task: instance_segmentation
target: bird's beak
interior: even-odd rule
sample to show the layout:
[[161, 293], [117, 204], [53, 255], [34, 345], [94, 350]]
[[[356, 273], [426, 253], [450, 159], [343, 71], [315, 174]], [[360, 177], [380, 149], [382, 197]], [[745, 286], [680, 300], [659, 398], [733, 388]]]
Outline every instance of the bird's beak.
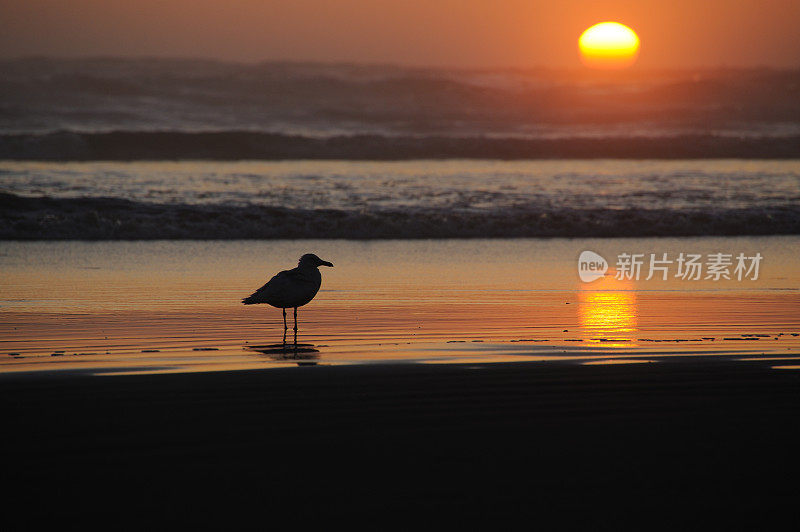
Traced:
[[320, 265], [323, 266], [333, 267], [334, 266], [333, 263], [326, 261], [321, 261]]

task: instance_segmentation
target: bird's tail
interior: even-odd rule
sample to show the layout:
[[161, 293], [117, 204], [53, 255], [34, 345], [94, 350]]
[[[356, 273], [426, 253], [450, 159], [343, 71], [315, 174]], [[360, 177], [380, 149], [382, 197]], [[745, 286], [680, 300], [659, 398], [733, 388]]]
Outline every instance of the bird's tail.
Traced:
[[246, 305], [254, 304], [259, 303], [259, 302], [255, 296], [256, 296], [256, 294], [252, 294], [252, 295], [242, 299], [242, 303]]
[[262, 303], [266, 303], [267, 295], [267, 289], [270, 283], [268, 283], [263, 286], [250, 295], [242, 299], [242, 303], [246, 305]]

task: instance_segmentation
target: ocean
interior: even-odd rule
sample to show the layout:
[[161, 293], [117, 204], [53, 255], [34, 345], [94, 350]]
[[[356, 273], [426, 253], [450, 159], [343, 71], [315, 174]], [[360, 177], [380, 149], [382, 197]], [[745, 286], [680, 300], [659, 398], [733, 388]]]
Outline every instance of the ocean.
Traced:
[[[127, 59], [109, 57], [77, 59], [33, 58], [0, 61], [0, 131], [7, 146], [8, 136], [70, 132], [75, 136], [52, 139], [30, 155], [50, 157], [90, 155], [76, 146], [95, 133], [138, 133], [126, 139], [142, 141], [145, 133], [270, 133], [274, 142], [295, 138], [315, 139], [342, 136], [372, 136], [392, 139], [421, 137], [538, 140], [649, 138], [673, 139], [700, 135], [716, 141], [727, 138], [772, 139], [796, 139], [800, 134], [800, 105], [797, 94], [800, 71], [762, 68], [654, 71], [636, 70], [610, 73], [544, 69], [471, 69], [421, 68], [387, 65], [296, 63], [230, 63], [207, 60], [143, 58]], [[353, 157], [368, 147], [357, 141], [347, 144]], [[173, 144], [179, 136], [167, 137]]]
[[615, 77], [548, 70], [463, 70], [374, 65], [279, 63], [244, 64], [185, 59], [27, 59], [3, 61], [0, 70], [0, 239], [131, 239], [453, 238], [781, 235], [800, 232], [800, 105], [796, 95], [800, 72], [763, 69], [626, 73]]
[[287, 161], [30, 162], [0, 161], [0, 239], [121, 239], [388, 238], [696, 236], [796, 234], [800, 231], [800, 160], [683, 160], [679, 161], [615, 160], [502, 161], [494, 160], [421, 160], [413, 161]]

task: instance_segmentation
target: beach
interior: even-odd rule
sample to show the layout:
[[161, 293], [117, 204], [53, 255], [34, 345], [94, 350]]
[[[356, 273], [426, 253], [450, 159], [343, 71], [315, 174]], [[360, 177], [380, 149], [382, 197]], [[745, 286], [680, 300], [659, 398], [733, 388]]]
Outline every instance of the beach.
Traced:
[[[557, 517], [565, 525], [610, 528], [660, 512], [659, 524], [680, 526], [698, 511], [723, 523], [792, 505], [794, 488], [783, 481], [794, 476], [800, 331], [796, 236], [652, 239], [518, 239], [356, 242], [352, 241], [18, 242], [5, 245], [0, 375], [9, 462], [6, 472], [15, 491], [12, 501], [26, 507], [33, 500], [46, 500], [34, 519], [112, 519], [123, 528], [160, 512], [179, 522], [230, 523], [251, 515], [300, 516], [305, 521], [335, 517], [374, 521], [436, 514], [466, 525], [527, 515], [539, 522]], [[766, 257], [756, 281], [614, 280], [612, 275], [591, 285], [578, 279], [577, 255], [587, 248], [609, 258], [626, 250], [761, 252]], [[293, 266], [294, 256], [312, 250], [336, 265], [324, 271], [323, 288], [313, 302], [299, 310], [299, 349], [282, 345], [282, 313], [272, 307], [245, 307], [239, 302], [272, 272]]]

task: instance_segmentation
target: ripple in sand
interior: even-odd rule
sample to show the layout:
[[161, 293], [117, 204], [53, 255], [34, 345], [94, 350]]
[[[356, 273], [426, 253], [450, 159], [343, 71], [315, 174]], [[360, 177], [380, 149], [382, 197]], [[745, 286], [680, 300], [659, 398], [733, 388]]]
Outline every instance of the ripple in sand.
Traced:
[[764, 356], [753, 356], [749, 357], [738, 358], [734, 360], [741, 361], [796, 361], [800, 360], [800, 357], [796, 356], [787, 356], [783, 357], [777, 356], [772, 356], [768, 357]]
[[605, 359], [601, 360], [596, 360], [588, 361], [581, 363], [584, 365], [608, 365], [627, 364], [648, 363], [652, 363], [657, 362], [657, 360], [641, 359]]

